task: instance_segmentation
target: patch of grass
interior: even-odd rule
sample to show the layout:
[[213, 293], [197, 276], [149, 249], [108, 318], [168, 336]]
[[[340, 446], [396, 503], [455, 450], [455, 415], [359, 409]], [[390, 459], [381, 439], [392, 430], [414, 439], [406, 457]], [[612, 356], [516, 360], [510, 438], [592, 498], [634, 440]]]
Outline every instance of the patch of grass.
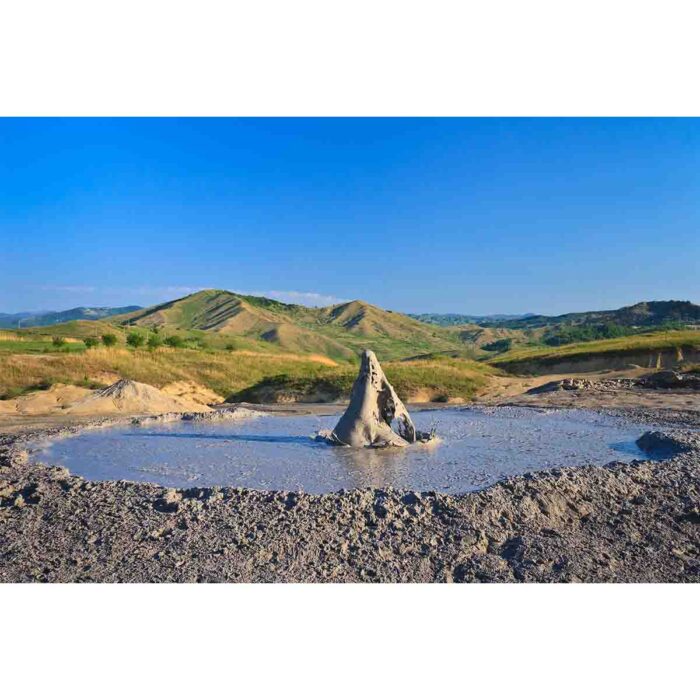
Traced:
[[58, 346], [54, 344], [51, 338], [43, 339], [30, 339], [12, 340], [0, 340], [0, 354], [27, 353], [66, 353], [79, 352], [85, 349], [82, 342], [67, 342], [63, 345]]
[[55, 382], [49, 379], [45, 379], [35, 384], [22, 387], [14, 387], [0, 393], [0, 400], [10, 400], [30, 393], [35, 391], [46, 390], [50, 389]]
[[[460, 398], [467, 401], [473, 398], [480, 389], [486, 386], [490, 376], [499, 373], [485, 364], [464, 359], [435, 357], [425, 360], [390, 362], [382, 364], [387, 376], [401, 398], [407, 401], [447, 401]], [[265, 402], [272, 400], [299, 400], [323, 397], [329, 400], [348, 399], [358, 368], [352, 364], [336, 367], [316, 367], [312, 373], [288, 373], [269, 377], [234, 394], [230, 399], [237, 401]]]

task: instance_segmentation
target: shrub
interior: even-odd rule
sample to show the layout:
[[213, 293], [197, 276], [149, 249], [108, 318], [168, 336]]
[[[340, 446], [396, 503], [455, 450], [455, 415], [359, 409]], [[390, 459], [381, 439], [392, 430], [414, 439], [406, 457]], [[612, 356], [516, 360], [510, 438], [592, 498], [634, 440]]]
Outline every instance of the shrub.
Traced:
[[132, 332], [127, 335], [126, 341], [128, 345], [134, 348], [138, 348], [142, 346], [145, 342], [144, 336], [137, 332]]
[[65, 338], [59, 336], [55, 336], [52, 338], [52, 342], [53, 346], [59, 348], [65, 346], [66, 342]]
[[513, 342], [512, 338], [503, 338], [484, 345], [483, 344], [482, 349], [487, 351], [494, 352], [507, 352], [512, 348]]
[[90, 349], [96, 347], [99, 343], [99, 338], [89, 337], [84, 339], [84, 343], [86, 347], [86, 348]]
[[175, 335], [166, 338], [164, 342], [167, 345], [172, 348], [180, 348], [184, 347], [185, 343], [182, 337]]
[[153, 351], [157, 349], [162, 346], [163, 342], [161, 338], [157, 335], [153, 335], [148, 338], [147, 345], [149, 350]]
[[101, 336], [103, 344], [107, 347], [111, 347], [117, 344], [117, 335], [109, 333]]
[[543, 342], [548, 345], [554, 347], [580, 342], [584, 342], [622, 337], [628, 335], [632, 335], [640, 331], [632, 327], [622, 326], [611, 322], [601, 324], [591, 325], [569, 326], [561, 326], [548, 331], [543, 337]]

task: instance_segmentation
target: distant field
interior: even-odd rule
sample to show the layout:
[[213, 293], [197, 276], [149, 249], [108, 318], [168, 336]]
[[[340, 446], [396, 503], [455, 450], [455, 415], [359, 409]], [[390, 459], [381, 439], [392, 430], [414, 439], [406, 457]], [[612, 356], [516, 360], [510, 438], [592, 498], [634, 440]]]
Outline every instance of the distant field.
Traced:
[[556, 347], [524, 348], [517, 348], [489, 360], [490, 364], [505, 369], [510, 369], [525, 363], [531, 364], [536, 363], [547, 365], [566, 359], [570, 360], [629, 354], [636, 352], [671, 350], [684, 347], [700, 347], [700, 330], [681, 330], [679, 331], [659, 331], [617, 338], [578, 343]]

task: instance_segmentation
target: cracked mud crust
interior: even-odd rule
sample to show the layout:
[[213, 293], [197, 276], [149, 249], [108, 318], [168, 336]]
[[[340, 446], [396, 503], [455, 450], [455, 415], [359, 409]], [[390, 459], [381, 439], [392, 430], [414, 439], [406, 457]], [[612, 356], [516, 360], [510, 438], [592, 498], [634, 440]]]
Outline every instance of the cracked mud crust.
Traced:
[[[457, 496], [384, 490], [364, 490], [321, 495], [226, 488], [173, 489], [129, 482], [89, 482], [61, 468], [30, 464], [22, 447], [26, 439], [70, 433], [98, 423], [44, 426], [12, 435], [0, 435], [0, 581], [219, 582], [471, 581], [700, 582], [700, 438], [686, 428], [700, 428], [700, 411], [644, 408], [642, 412], [670, 429], [648, 436], [646, 448], [665, 449], [666, 460], [555, 470], [509, 479], [480, 492]], [[639, 418], [639, 412], [615, 408], [615, 414]]]

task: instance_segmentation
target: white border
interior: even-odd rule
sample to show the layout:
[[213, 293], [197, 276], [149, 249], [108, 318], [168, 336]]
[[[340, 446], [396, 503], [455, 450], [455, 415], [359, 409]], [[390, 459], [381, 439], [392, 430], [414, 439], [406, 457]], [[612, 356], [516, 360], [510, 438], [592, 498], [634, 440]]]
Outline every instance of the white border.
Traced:
[[688, 697], [696, 688], [697, 585], [602, 585], [280, 585], [133, 585], [3, 586], [4, 605], [2, 642], [3, 688], [7, 696], [91, 698], [153, 698], [234, 697], [371, 698], [513, 697], [524, 698], [639, 698]]
[[434, 0], [427, 2], [384, 0], [278, 0], [185, 2], [174, 0], [9, 0], [0, 14], [1, 115], [348, 115], [533, 115], [686, 115], [700, 114], [700, 92], [696, 88], [699, 45], [697, 38], [696, 3], [674, 0], [662, 3], [645, 0]]

